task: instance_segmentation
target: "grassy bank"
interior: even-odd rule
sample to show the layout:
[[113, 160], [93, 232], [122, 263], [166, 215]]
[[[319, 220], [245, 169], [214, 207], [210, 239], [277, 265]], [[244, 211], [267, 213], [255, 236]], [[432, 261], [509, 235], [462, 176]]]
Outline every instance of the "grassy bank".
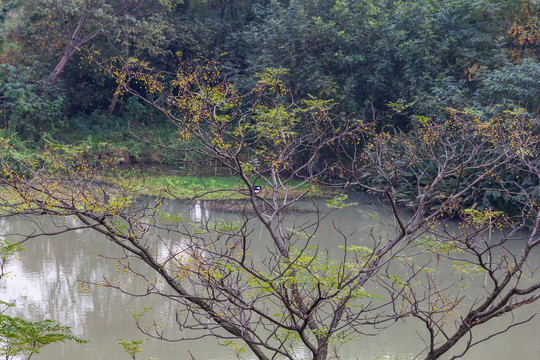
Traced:
[[[198, 198], [208, 200], [230, 200], [247, 199], [248, 190], [245, 184], [239, 177], [231, 176], [219, 176], [197, 175], [185, 173], [174, 172], [169, 168], [153, 168], [131, 169], [117, 169], [109, 171], [104, 179], [107, 183], [133, 187], [140, 195], [153, 196], [160, 196], [166, 198], [189, 199]], [[324, 188], [314, 184], [303, 184], [299, 181], [293, 181], [288, 184], [287, 196], [293, 196], [305, 193], [310, 197], [322, 197], [334, 195], [334, 190]], [[253, 179], [252, 185], [260, 185], [262, 189], [258, 196], [268, 197], [273, 195], [272, 189], [265, 185], [263, 181]], [[280, 188], [277, 193], [278, 197], [284, 197], [285, 191]]]

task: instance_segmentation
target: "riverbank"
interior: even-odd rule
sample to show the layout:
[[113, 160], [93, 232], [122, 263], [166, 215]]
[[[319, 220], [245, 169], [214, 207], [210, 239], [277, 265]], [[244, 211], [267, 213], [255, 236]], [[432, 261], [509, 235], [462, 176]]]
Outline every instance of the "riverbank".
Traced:
[[[248, 199], [249, 192], [245, 184], [240, 177], [219, 175], [215, 176], [201, 172], [197, 174], [175, 169], [171, 167], [158, 165], [147, 165], [138, 167], [122, 168], [116, 168], [107, 170], [103, 178], [104, 182], [112, 186], [129, 187], [136, 190], [137, 194], [144, 196], [162, 197], [168, 199], [195, 200], [239, 200]], [[303, 195], [310, 198], [325, 197], [332, 197], [337, 193], [335, 189], [326, 188], [313, 183], [305, 183], [299, 180], [292, 180], [287, 185], [287, 189], [281, 188], [277, 189], [277, 197], [281, 199], [285, 196], [292, 197]], [[262, 180], [253, 178], [252, 185], [261, 187], [258, 197], [272, 197], [274, 193], [272, 188]]]

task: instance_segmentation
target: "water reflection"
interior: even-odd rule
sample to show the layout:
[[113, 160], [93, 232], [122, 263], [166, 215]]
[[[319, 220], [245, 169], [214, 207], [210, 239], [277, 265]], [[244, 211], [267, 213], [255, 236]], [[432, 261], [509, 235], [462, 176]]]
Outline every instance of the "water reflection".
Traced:
[[196, 201], [193, 207], [192, 211], [189, 212], [192, 221], [197, 223], [201, 223], [205, 222], [209, 219], [210, 215], [210, 210], [207, 209], [202, 206], [201, 201]]
[[[155, 319], [165, 326], [167, 332], [179, 334], [174, 319], [176, 308], [174, 303], [155, 296], [132, 298], [105, 288], [78, 288], [78, 280], [98, 282], [105, 276], [111, 278], [120, 277], [114, 262], [102, 259], [99, 255], [122, 256], [120, 250], [97, 233], [89, 230], [60, 234], [53, 239], [40, 238], [26, 244], [20, 261], [9, 262], [8, 270], [14, 275], [1, 284], [2, 300], [15, 300], [17, 305], [12, 314], [33, 320], [51, 318], [71, 327], [76, 334], [91, 341], [87, 344], [80, 345], [74, 343], [56, 344], [46, 348], [36, 359], [62, 358], [67, 359], [128, 359], [129, 357], [115, 341], [120, 338], [140, 339], [145, 337], [135, 328], [133, 319], [127, 310], [138, 311], [145, 307], [153, 307], [148, 319]], [[345, 234], [352, 234], [348, 239], [350, 245], [370, 244], [376, 238], [383, 237], [394, 228], [386, 209], [369, 196], [360, 196], [354, 200], [360, 204], [339, 211], [332, 217], [325, 220], [318, 241], [320, 246], [337, 252], [343, 239], [332, 230], [335, 226]], [[340, 357], [347, 360], [404, 359], [413, 359], [423, 345], [417, 333], [423, 331], [422, 324], [410, 321], [397, 324], [380, 335], [360, 337], [335, 350]], [[538, 358], [540, 354], [540, 344], [537, 340], [536, 329], [540, 324], [538, 319], [474, 349], [468, 354], [467, 358], [485, 360], [501, 360], [513, 357], [528, 359]], [[199, 360], [214, 360], [236, 359], [236, 355], [226, 347], [220, 346], [214, 339], [206, 338], [200, 341], [172, 343], [149, 341], [144, 346], [145, 350], [138, 358], [147, 360], [151, 355], [160, 359], [187, 359], [191, 352]], [[169, 202], [165, 207], [172, 213], [182, 214], [187, 211], [186, 220], [202, 224], [213, 217], [231, 220], [237, 215], [208, 210], [201, 201], [191, 206], [176, 202]], [[160, 234], [164, 240], [157, 250], [162, 259], [173, 257], [178, 261], [186, 261], [190, 255], [185, 239], [175, 237], [167, 238], [165, 234]], [[29, 232], [31, 223], [19, 218], [0, 218], [0, 234]], [[253, 246], [263, 252], [267, 244], [261, 230], [253, 232], [255, 239]], [[312, 209], [324, 209], [324, 202], [306, 203], [304, 207]], [[309, 353], [299, 346], [296, 352], [299, 359], [308, 359]], [[300, 223], [308, 219], [307, 215], [298, 215], [295, 221]], [[517, 312], [517, 317], [524, 317], [528, 312]], [[501, 319], [496, 326], [505, 323], [507, 319]], [[496, 324], [489, 324], [488, 331]], [[67, 219], [72, 223], [77, 219]], [[255, 357], [243, 356], [251, 360]]]

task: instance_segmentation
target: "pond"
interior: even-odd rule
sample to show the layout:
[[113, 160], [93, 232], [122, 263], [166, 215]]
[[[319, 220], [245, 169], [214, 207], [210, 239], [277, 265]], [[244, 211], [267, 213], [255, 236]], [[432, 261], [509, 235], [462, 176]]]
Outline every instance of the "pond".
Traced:
[[[146, 317], [157, 320], [171, 331], [176, 331], [174, 318], [175, 310], [174, 304], [157, 296], [131, 297], [107, 288], [80, 287], [79, 280], [98, 281], [105, 276], [110, 277], [119, 276], [114, 262], [100, 258], [102, 254], [113, 255], [119, 252], [116, 246], [97, 233], [88, 230], [60, 234], [52, 238], [43, 237], [24, 244], [25, 249], [21, 254], [20, 260], [13, 260], [7, 266], [11, 276], [1, 284], [1, 299], [5, 301], [15, 300], [17, 305], [9, 314], [32, 320], [52, 319], [71, 327], [75, 334], [90, 341], [84, 345], [73, 342], [54, 344], [47, 347], [34, 359], [130, 359], [116, 340], [127, 338], [134, 340], [146, 338], [136, 327], [130, 311], [137, 312], [146, 307], [153, 308]], [[339, 355], [345, 360], [413, 359], [424, 346], [417, 332], [423, 331], [419, 322], [399, 323], [377, 336], [364, 336], [350, 341], [339, 349]], [[337, 251], [339, 239], [332, 228], [336, 226], [355, 237], [365, 237], [371, 231], [379, 235], [392, 230], [392, 223], [388, 212], [376, 199], [366, 195], [358, 195], [351, 199], [359, 204], [335, 212], [323, 222], [320, 234], [325, 234], [317, 239], [319, 247]], [[540, 318], [527, 323], [476, 347], [467, 354], [465, 358], [481, 360], [531, 359], [540, 358], [540, 344], [537, 330], [540, 325]], [[215, 360], [236, 359], [234, 352], [211, 337], [207, 337], [200, 340], [188, 342], [168, 342], [149, 339], [142, 344], [144, 349], [136, 359], [188, 359], [190, 355], [196, 360]], [[203, 202], [191, 207], [181, 202], [170, 202], [166, 205], [170, 211], [179, 213], [187, 211], [191, 221], [199, 221], [208, 217], [231, 218], [234, 214], [205, 208]], [[32, 223], [22, 218], [0, 218], [0, 235], [12, 233], [28, 233], [32, 228]], [[505, 319], [498, 320], [479, 329], [478, 336], [483, 331], [489, 331], [505, 324]], [[516, 316], [523, 318], [540, 308], [536, 306], [518, 311]], [[309, 359], [306, 350], [299, 346], [297, 353], [300, 359]], [[318, 200], [314, 204], [324, 210], [324, 201]], [[254, 238], [263, 236], [263, 231], [253, 231]], [[301, 217], [310, 216], [308, 212], [302, 211]], [[307, 209], [315, 205], [306, 202]], [[245, 359], [255, 359], [246, 354]]]

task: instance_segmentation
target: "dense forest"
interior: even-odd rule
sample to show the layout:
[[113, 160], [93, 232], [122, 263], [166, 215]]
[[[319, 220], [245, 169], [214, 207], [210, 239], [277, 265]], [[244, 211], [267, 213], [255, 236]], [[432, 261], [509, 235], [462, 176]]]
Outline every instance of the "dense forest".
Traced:
[[[115, 93], [116, 83], [111, 77], [85, 61], [85, 49], [99, 52], [104, 59], [141, 58], [160, 71], [173, 73], [179, 62], [203, 58], [217, 61], [224, 77], [243, 89], [254, 85], [254, 76], [268, 67], [286, 69], [288, 85], [299, 98], [333, 99], [338, 104], [333, 110], [337, 115], [360, 117], [374, 121], [385, 120], [406, 129], [414, 116], [439, 117], [445, 107], [469, 109], [482, 118], [502, 110], [522, 108], [531, 114], [537, 113], [540, 105], [540, 55], [539, 4], [532, 0], [417, 1], [251, 0], [182, 0], [106, 1], [15, 0], [2, 2], [0, 42], [1, 49], [0, 92], [3, 134], [15, 133], [23, 139], [39, 140], [46, 134], [60, 141], [76, 141], [89, 134], [95, 137], [126, 136], [124, 124], [159, 127], [162, 119], [135, 99]], [[405, 111], [389, 120], [384, 116], [392, 112], [390, 104], [400, 104]], [[136, 148], [128, 148], [134, 159], [144, 160], [144, 154], [138, 154]], [[130, 138], [122, 138], [127, 145]]]

